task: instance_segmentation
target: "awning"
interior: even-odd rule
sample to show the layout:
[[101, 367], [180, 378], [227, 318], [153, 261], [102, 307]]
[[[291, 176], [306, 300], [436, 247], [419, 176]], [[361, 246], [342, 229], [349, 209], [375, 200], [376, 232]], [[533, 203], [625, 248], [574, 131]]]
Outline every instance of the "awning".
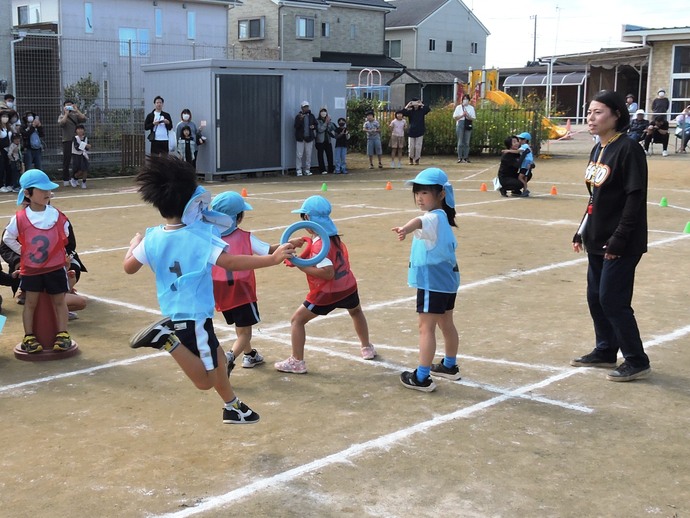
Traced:
[[[503, 88], [514, 87], [528, 87], [547, 86], [549, 79], [549, 75], [542, 73], [534, 73], [532, 74], [515, 74], [507, 77], [503, 83]], [[551, 76], [551, 86], [579, 86], [583, 84], [586, 78], [586, 72], [571, 72], [569, 73], [553, 73]]]

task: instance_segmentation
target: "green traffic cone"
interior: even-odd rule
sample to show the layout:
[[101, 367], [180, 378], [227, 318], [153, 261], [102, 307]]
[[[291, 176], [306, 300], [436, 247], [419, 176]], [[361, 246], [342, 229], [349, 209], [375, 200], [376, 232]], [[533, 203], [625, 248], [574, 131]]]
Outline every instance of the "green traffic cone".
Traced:
[[326, 192], [327, 190], [327, 185], [325, 181], [322, 185], [321, 190], [322, 192]]
[[662, 197], [659, 204], [660, 207], [668, 207], [668, 202], [666, 197]]
[[688, 222], [685, 227], [684, 232], [685, 233], [690, 234], [690, 222]]

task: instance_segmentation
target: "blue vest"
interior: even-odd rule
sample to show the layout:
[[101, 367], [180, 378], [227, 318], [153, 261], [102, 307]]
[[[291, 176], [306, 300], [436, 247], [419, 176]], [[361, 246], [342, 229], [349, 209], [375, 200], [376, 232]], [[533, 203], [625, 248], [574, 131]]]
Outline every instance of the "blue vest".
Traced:
[[432, 249], [427, 250], [424, 240], [413, 237], [411, 249], [408, 277], [408, 283], [411, 287], [445, 293], [456, 293], [460, 283], [460, 276], [455, 253], [457, 242], [445, 212], [441, 209], [437, 209], [431, 212], [438, 216], [437, 243]]
[[162, 226], [148, 228], [146, 232], [145, 244], [145, 252], [150, 266], [155, 273], [158, 299], [162, 314], [170, 317], [173, 321], [186, 320], [203, 320], [213, 317], [214, 311], [213, 285], [211, 272], [212, 266], [209, 261], [214, 245], [224, 249], [225, 243], [217, 236], [217, 232], [213, 226], [199, 221], [175, 231], [165, 231]]

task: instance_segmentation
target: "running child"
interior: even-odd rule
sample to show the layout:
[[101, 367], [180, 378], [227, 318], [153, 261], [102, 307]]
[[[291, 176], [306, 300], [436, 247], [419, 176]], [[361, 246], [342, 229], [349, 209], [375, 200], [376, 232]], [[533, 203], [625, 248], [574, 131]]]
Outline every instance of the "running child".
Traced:
[[[427, 392], [435, 390], [436, 386], [429, 374], [453, 380], [461, 379], [456, 359], [459, 339], [453, 319], [453, 311], [460, 280], [459, 270], [455, 254], [457, 243], [451, 227], [456, 226], [453, 189], [445, 173], [439, 168], [428, 168], [419, 173], [416, 178], [405, 183], [412, 186], [415, 202], [424, 214], [411, 220], [403, 226], [391, 228], [402, 242], [408, 234], [413, 233], [409, 265], [408, 284], [417, 290], [417, 312], [419, 316], [419, 366], [413, 371], [404, 371], [399, 378], [406, 388]], [[433, 364], [436, 348], [436, 326], [441, 329], [445, 344], [445, 358], [438, 364]]]
[[32, 169], [23, 174], [19, 179], [21, 189], [18, 195], [17, 205], [21, 205], [26, 199], [30, 202], [12, 217], [5, 231], [3, 238], [4, 243], [20, 256], [20, 289], [25, 293], [25, 302], [22, 316], [25, 334], [19, 348], [30, 354], [41, 352], [44, 348], [37, 338], [33, 327], [35, 311], [41, 292], [45, 291], [49, 295], [55, 311], [58, 331], [53, 344], [53, 351], [66, 351], [72, 346], [72, 339], [67, 331], [68, 311], [65, 295], [71, 290], [68, 283], [66, 246], [68, 242], [69, 224], [66, 216], [50, 204], [53, 190], [58, 188], [42, 170]]
[[[326, 198], [316, 195], [306, 199], [301, 208], [291, 212], [299, 213], [302, 219], [311, 221], [323, 227], [330, 237], [330, 246], [327, 256], [315, 266], [297, 267], [306, 274], [310, 290], [304, 303], [294, 313], [291, 320], [291, 337], [292, 355], [285, 360], [274, 364], [277, 371], [301, 374], [308, 372], [304, 359], [304, 350], [306, 338], [306, 324], [318, 316], [328, 314], [337, 308], [347, 309], [353, 322], [356, 333], [360, 341], [361, 355], [366, 361], [376, 358], [376, 352], [369, 340], [368, 324], [360, 304], [356, 280], [350, 268], [348, 252], [346, 246], [341, 240], [336, 227], [330, 217], [331, 205]], [[315, 235], [312, 243], [301, 255], [306, 258], [315, 257], [321, 250], [323, 242], [313, 231], [308, 230], [310, 234]]]
[[389, 143], [389, 146], [391, 150], [391, 168], [395, 168], [396, 166], [395, 162], [397, 157], [397, 168], [401, 168], [402, 166], [401, 162], [404, 148], [405, 132], [407, 125], [407, 121], [404, 119], [402, 110], [395, 111], [395, 118], [390, 122], [389, 126], [391, 129], [391, 135]]
[[380, 124], [374, 117], [374, 112], [370, 110], [366, 112], [366, 121], [364, 122], [363, 129], [367, 136], [367, 153], [370, 164], [370, 169], [374, 169], [373, 160], [374, 153], [376, 154], [378, 159], [378, 167], [383, 169], [382, 160], [382, 154], [381, 133]]
[[143, 200], [158, 209], [165, 224], [147, 229], [145, 237], [138, 233], [132, 239], [123, 264], [125, 273], [134, 274], [148, 263], [155, 274], [159, 305], [166, 318], [147, 327], [133, 336], [130, 342], [131, 348], [150, 347], [168, 351], [197, 388], [204, 390], [214, 388], [224, 402], [223, 422], [230, 424], [245, 424], [258, 422], [260, 416], [236, 397], [225, 372], [225, 354], [214, 332], [212, 319], [214, 311], [213, 286], [211, 271], [213, 265], [232, 270], [244, 270], [275, 265], [294, 255], [294, 248], [291, 244], [282, 245], [270, 256], [234, 256], [224, 252], [225, 242], [221, 240], [215, 227], [201, 219], [211, 195], [198, 184], [193, 166], [170, 154], [150, 158], [135, 178]]
[[[256, 289], [256, 278], [253, 270], [230, 271], [214, 265], [212, 271], [215, 309], [223, 314], [228, 325], [235, 325], [237, 338], [230, 351], [226, 352], [228, 377], [235, 366], [235, 359], [243, 352], [242, 368], [252, 368], [265, 362], [263, 356], [251, 346], [252, 326], [260, 322]], [[221, 238], [227, 245], [226, 252], [232, 255], [271, 255], [280, 245], [270, 245], [260, 240], [249, 232], [238, 228], [244, 217], [244, 211], [253, 209], [239, 193], [227, 191], [216, 196], [211, 202], [210, 209], [228, 216], [228, 224], [221, 233]], [[302, 238], [290, 239], [291, 244], [296, 247], [302, 246], [303, 242]]]

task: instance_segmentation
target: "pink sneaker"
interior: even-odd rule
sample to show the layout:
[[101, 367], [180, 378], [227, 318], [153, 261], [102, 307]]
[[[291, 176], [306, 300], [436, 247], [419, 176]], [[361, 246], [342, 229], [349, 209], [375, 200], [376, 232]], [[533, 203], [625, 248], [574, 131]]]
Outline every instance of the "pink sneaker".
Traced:
[[290, 373], [301, 374], [307, 373], [306, 365], [304, 360], [298, 360], [291, 356], [289, 358], [283, 361], [274, 363], [274, 366], [278, 371]]
[[377, 355], [375, 348], [370, 344], [369, 346], [361, 348], [361, 352], [362, 358], [366, 360], [370, 360], [374, 359]]

